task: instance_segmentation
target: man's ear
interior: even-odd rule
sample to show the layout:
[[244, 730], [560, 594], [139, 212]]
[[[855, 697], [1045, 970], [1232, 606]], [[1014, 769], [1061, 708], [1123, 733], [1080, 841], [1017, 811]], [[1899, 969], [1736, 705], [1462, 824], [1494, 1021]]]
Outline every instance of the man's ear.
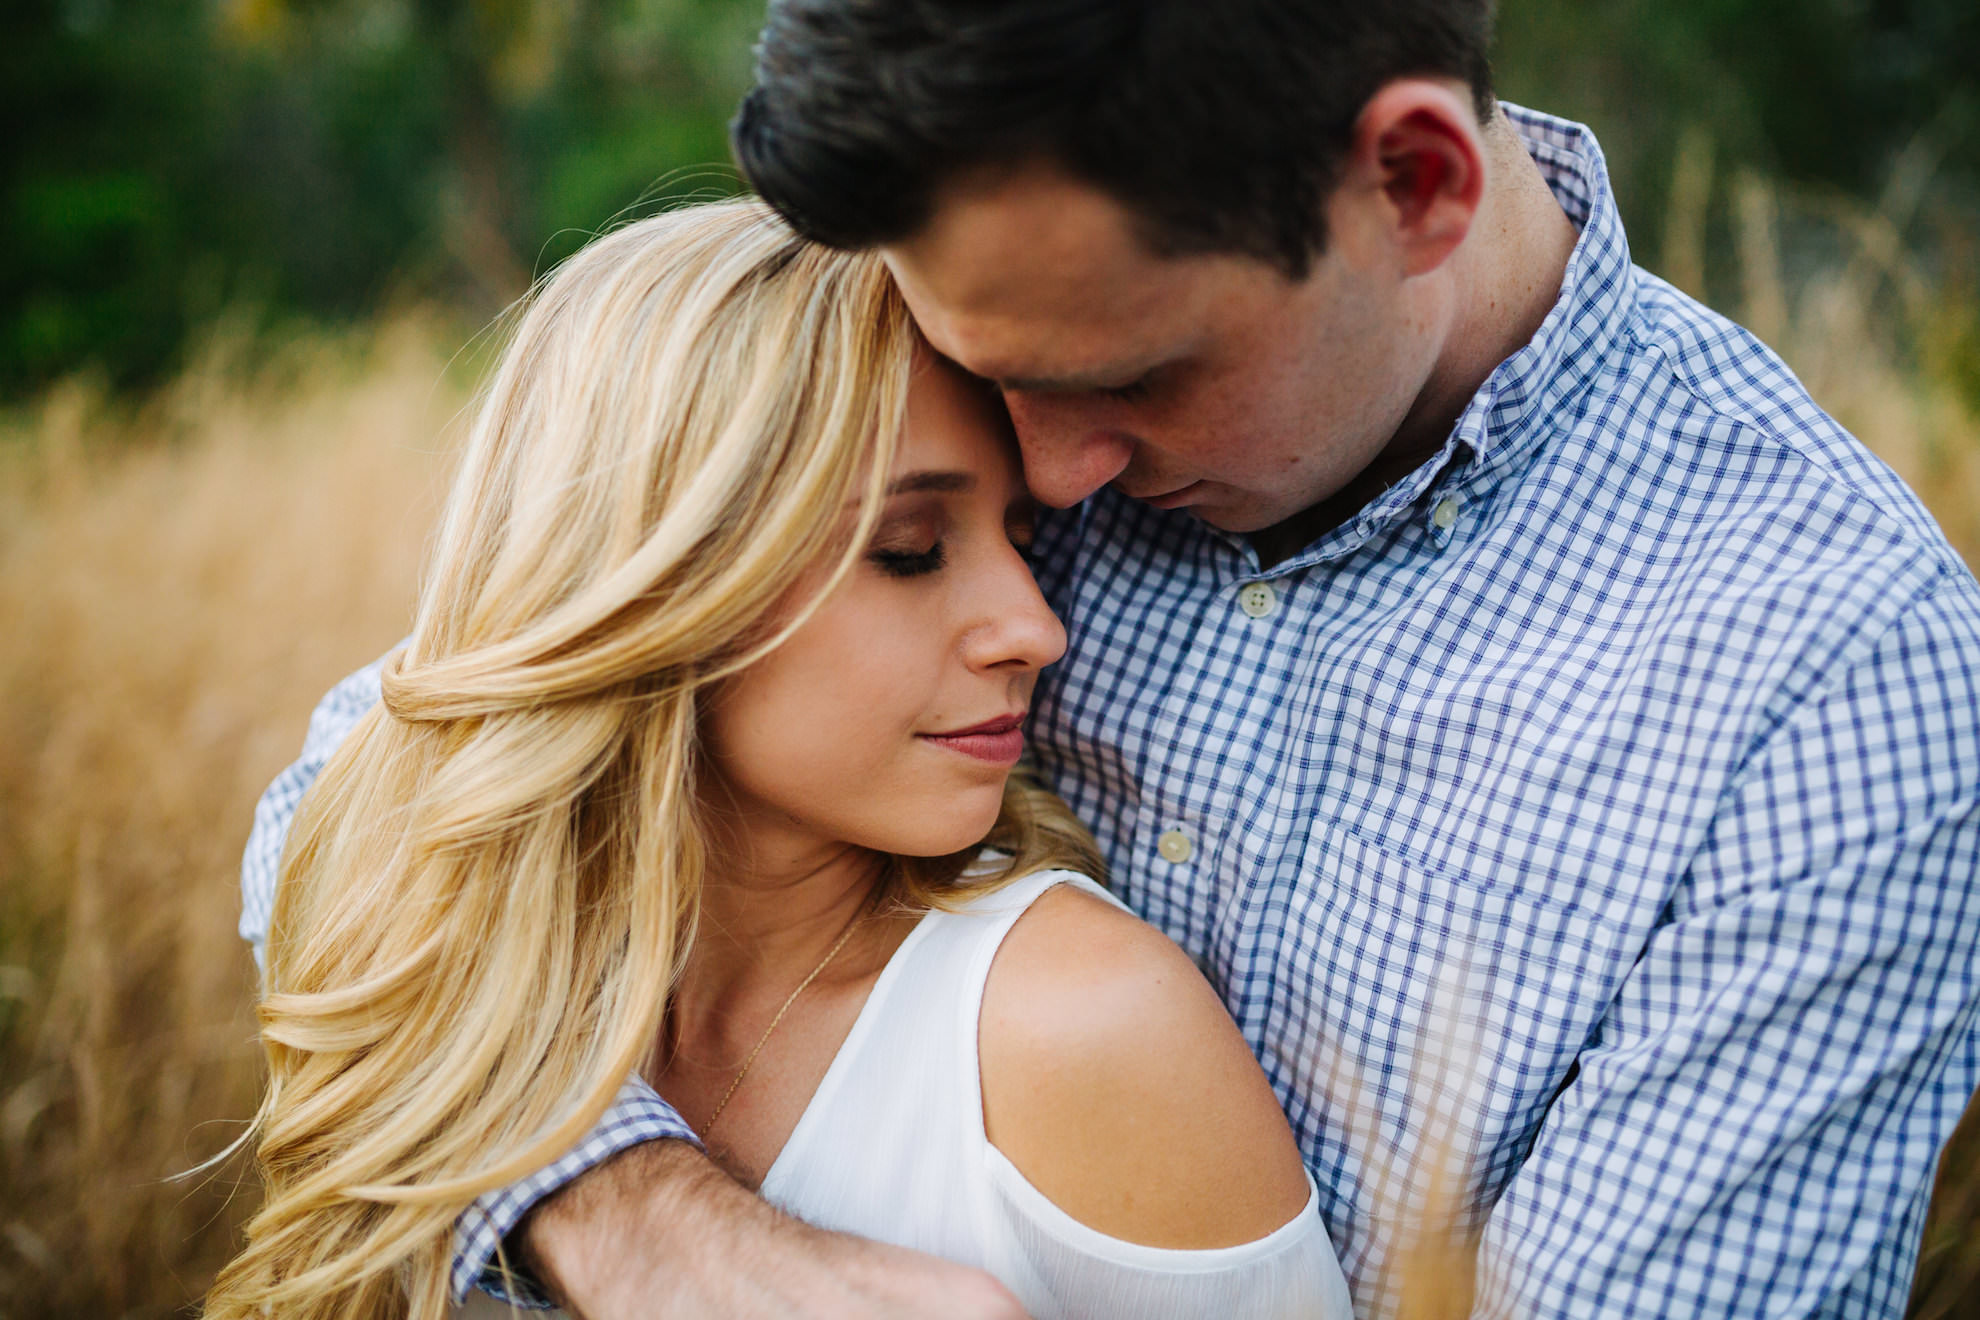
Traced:
[[1375, 203], [1406, 278], [1423, 274], [1440, 266], [1466, 237], [1479, 208], [1485, 187], [1486, 150], [1469, 94], [1446, 82], [1411, 77], [1386, 84], [1363, 106], [1354, 129], [1342, 183], [1359, 185], [1360, 196]]

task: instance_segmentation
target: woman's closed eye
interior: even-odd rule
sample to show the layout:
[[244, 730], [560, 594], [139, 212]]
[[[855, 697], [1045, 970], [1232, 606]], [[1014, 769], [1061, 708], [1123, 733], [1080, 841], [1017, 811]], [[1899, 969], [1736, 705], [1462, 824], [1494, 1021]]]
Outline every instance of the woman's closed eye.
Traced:
[[946, 563], [946, 546], [938, 540], [925, 549], [912, 549], [889, 547], [875, 547], [868, 552], [868, 559], [885, 574], [899, 578], [910, 578], [927, 575], [940, 570]]

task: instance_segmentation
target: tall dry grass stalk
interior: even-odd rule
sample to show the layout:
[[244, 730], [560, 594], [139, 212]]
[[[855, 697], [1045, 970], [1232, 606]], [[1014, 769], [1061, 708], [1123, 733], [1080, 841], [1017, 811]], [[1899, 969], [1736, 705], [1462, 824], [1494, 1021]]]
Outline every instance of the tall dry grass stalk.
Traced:
[[253, 1201], [238, 1167], [217, 1178], [166, 1181], [222, 1148], [256, 1101], [260, 1061], [250, 1009], [255, 971], [236, 934], [239, 855], [257, 793], [297, 749], [309, 707], [332, 680], [386, 648], [408, 625], [417, 564], [441, 474], [440, 438], [459, 399], [421, 326], [393, 326], [366, 350], [324, 343], [285, 355], [282, 370], [245, 383], [219, 352], [134, 416], [117, 416], [81, 388], [57, 392], [0, 447], [0, 942], [0, 1316], [167, 1316], [200, 1295]]

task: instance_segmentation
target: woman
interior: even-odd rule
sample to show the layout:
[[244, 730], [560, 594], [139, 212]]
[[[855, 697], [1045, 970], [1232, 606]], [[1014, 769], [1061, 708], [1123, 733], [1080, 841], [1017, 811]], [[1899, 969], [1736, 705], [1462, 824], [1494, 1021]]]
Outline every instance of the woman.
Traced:
[[269, 1090], [257, 1120], [267, 1201], [208, 1300], [208, 1316], [437, 1316], [444, 1310], [451, 1223], [473, 1198], [555, 1159], [594, 1123], [629, 1072], [643, 1070], [734, 1175], [803, 1218], [983, 1265], [1038, 1313], [1347, 1314], [1345, 1292], [1285, 1120], [1235, 1028], [1186, 958], [1093, 885], [1093, 845], [1058, 801], [1012, 778], [1030, 688], [1064, 643], [1022, 560], [1029, 509], [1001, 414], [966, 378], [928, 359], [878, 262], [806, 246], [756, 203], [682, 210], [605, 237], [561, 268], [523, 318], [484, 400], [407, 646], [387, 663], [383, 700], [327, 767], [294, 826], [267, 951]]

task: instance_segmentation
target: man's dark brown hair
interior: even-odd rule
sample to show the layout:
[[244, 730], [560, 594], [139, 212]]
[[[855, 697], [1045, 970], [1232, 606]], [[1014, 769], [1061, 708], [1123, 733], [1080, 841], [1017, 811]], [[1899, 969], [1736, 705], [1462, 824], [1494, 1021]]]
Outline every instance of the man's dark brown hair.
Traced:
[[1359, 111], [1383, 84], [1410, 75], [1446, 76], [1467, 82], [1482, 123], [1494, 107], [1488, 59], [1491, 0], [773, 0], [757, 54], [756, 82], [731, 126], [736, 156], [751, 184], [802, 232], [832, 246], [862, 248], [905, 238], [926, 222], [941, 184], [965, 168], [1047, 159], [1127, 205], [1158, 252], [1242, 252], [1300, 278], [1326, 243], [1324, 211]]

